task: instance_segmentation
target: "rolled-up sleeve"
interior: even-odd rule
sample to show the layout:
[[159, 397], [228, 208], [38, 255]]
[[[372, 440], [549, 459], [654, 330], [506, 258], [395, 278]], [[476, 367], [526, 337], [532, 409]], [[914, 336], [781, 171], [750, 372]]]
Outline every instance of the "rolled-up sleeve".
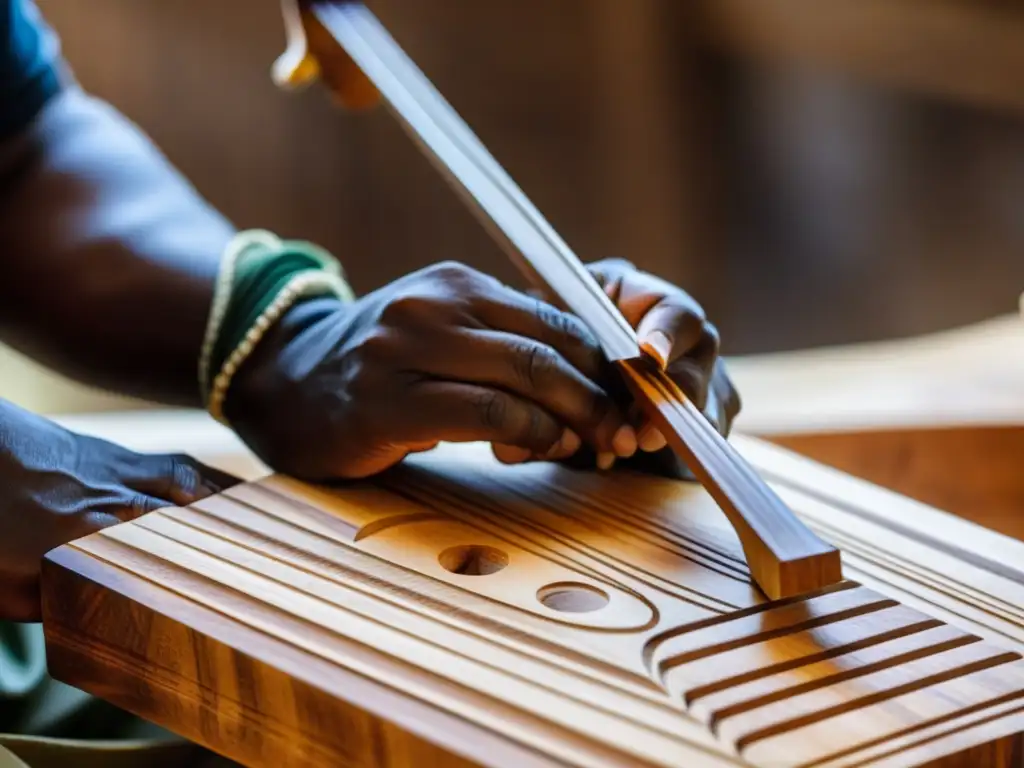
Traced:
[[49, 100], [60, 91], [67, 78], [57, 35], [44, 21], [35, 3], [30, 0], [0, 0], [2, 15], [0, 19], [0, 140], [16, 134], [28, 126]]

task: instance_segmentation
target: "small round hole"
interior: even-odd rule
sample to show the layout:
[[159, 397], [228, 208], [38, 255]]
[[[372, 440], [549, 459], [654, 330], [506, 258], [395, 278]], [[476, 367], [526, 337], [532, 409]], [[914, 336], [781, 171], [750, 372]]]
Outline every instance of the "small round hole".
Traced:
[[478, 576], [494, 574], [505, 568], [509, 562], [509, 556], [504, 552], [492, 547], [481, 545], [461, 545], [445, 549], [438, 557], [440, 565], [448, 571], [460, 575]]
[[584, 613], [596, 611], [606, 606], [610, 602], [607, 594], [601, 590], [586, 584], [573, 582], [563, 582], [548, 585], [540, 589], [537, 594], [538, 600], [547, 607], [558, 612], [571, 613]]

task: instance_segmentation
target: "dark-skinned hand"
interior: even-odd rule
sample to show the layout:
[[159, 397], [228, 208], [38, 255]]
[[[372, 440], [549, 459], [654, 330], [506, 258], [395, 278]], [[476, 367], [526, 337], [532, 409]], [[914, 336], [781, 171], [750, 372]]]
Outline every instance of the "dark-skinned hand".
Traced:
[[[317, 481], [360, 478], [383, 471], [412, 453], [432, 448], [439, 442], [489, 441], [502, 461], [583, 459], [607, 468], [615, 458], [629, 459], [639, 452], [662, 457], [657, 469], [679, 475], [677, 463], [666, 461], [665, 439], [637, 418], [592, 334], [578, 318], [458, 263], [444, 263], [410, 274], [348, 305], [326, 298], [307, 301], [291, 309], [270, 331], [238, 373], [225, 401], [225, 416], [241, 437], [271, 468], [300, 478]], [[681, 290], [621, 261], [604, 261], [589, 267], [638, 332], [645, 345], [665, 359], [669, 373], [725, 434], [739, 409], [739, 400], [718, 357], [718, 336], [697, 303]]]
[[75, 434], [44, 418], [25, 411], [5, 401], [0, 401], [0, 592], [0, 620], [21, 621], [40, 621], [40, 568], [44, 555], [54, 548], [101, 529], [160, 508], [191, 503], [234, 483], [234, 479], [184, 456], [139, 454], [99, 439]]

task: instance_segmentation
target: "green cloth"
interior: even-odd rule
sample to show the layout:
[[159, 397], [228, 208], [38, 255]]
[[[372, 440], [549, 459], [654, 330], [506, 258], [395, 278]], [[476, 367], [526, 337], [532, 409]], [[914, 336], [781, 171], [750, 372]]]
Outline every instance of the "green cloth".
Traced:
[[225, 768], [236, 765], [134, 715], [51, 678], [46, 671], [44, 638], [41, 625], [0, 622], [0, 768], [186, 768]]

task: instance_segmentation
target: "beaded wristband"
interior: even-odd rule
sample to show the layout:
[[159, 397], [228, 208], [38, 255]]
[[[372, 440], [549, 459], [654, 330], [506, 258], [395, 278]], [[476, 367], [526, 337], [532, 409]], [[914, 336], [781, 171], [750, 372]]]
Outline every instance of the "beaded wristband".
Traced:
[[301, 299], [332, 294], [345, 301], [354, 301], [354, 295], [344, 278], [340, 265], [329, 253], [309, 243], [294, 241], [283, 241], [267, 231], [252, 230], [239, 233], [225, 249], [199, 361], [199, 382], [204, 402], [212, 417], [224, 423], [223, 405], [233, 377], [272, 325], [292, 306]]

